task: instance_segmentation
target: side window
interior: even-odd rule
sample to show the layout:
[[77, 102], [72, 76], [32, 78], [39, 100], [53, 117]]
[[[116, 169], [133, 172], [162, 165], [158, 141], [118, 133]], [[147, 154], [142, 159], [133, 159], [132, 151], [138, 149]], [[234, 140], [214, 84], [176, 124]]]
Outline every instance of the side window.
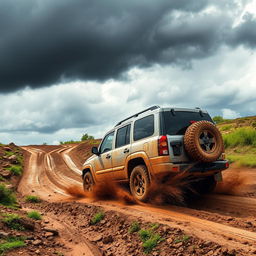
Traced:
[[127, 125], [127, 126], [121, 128], [117, 130], [116, 143], [116, 148], [121, 147], [130, 143], [130, 129], [131, 125]]
[[134, 127], [134, 139], [135, 141], [138, 140], [151, 136], [154, 132], [154, 115], [150, 115], [150, 116], [145, 117], [136, 121], [135, 120]]
[[100, 148], [100, 153], [104, 153], [109, 151], [112, 150], [112, 145], [114, 134], [114, 132], [111, 133], [107, 135], [106, 136], [103, 141]]

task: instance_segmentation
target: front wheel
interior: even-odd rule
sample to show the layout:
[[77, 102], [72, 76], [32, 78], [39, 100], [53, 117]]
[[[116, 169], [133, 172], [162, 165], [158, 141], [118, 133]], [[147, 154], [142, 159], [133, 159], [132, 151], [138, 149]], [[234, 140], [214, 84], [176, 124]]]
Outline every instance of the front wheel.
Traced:
[[86, 172], [83, 178], [83, 185], [84, 191], [92, 191], [94, 184], [93, 178], [91, 173], [89, 171], [87, 172]]
[[131, 173], [130, 180], [130, 190], [134, 198], [140, 201], [146, 202], [148, 200], [149, 194], [149, 188], [150, 184], [149, 177], [147, 169], [145, 165], [139, 165], [135, 167], [134, 168]]

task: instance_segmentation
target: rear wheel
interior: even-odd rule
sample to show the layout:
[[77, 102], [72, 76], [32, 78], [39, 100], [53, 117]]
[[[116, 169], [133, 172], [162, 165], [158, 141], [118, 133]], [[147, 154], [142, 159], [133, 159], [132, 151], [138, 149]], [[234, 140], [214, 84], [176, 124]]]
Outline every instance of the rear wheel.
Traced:
[[144, 165], [139, 165], [133, 168], [130, 178], [130, 190], [132, 194], [137, 200], [142, 201], [144, 202], [148, 200], [149, 192], [149, 185], [150, 185], [148, 172], [146, 166]]
[[92, 191], [94, 184], [93, 178], [91, 173], [89, 171], [87, 172], [86, 172], [83, 178], [83, 187], [85, 191]]

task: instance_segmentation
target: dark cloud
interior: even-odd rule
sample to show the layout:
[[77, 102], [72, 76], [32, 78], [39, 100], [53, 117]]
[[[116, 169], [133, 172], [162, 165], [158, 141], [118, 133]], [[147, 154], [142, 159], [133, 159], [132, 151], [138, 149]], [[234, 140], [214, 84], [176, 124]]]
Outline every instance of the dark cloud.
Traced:
[[[193, 1], [181, 0], [148, 0], [138, 1], [132, 0], [123, 2], [118, 0], [101, 1], [83, 0], [36, 0], [19, 1], [15, 0], [2, 0], [0, 5], [0, 92], [10, 92], [28, 85], [33, 88], [48, 86], [54, 83], [79, 79], [86, 80], [103, 80], [111, 78], [118, 78], [125, 71], [134, 66], [145, 67], [155, 63], [166, 64], [180, 64], [184, 66], [189, 66], [189, 60], [208, 56], [214, 52], [223, 40], [223, 36], [231, 24], [230, 18], [223, 13], [215, 14], [200, 13], [208, 5], [208, 1], [202, 0]], [[228, 4], [225, 8], [232, 8]]]

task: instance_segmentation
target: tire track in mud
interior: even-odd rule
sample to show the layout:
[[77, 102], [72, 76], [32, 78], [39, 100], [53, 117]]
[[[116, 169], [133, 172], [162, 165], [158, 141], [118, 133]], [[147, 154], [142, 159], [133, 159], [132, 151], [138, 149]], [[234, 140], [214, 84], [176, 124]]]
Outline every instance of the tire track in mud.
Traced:
[[[221, 245], [225, 245], [229, 248], [241, 248], [246, 251], [256, 249], [256, 233], [240, 228], [234, 227], [228, 223], [219, 223], [205, 219], [205, 216], [199, 214], [197, 208], [193, 209], [173, 206], [165, 206], [159, 207], [151, 205], [138, 205], [126, 206], [114, 201], [102, 201], [94, 202], [90, 199], [85, 198], [79, 202], [100, 206], [108, 210], [112, 210], [147, 220], [161, 223], [180, 228], [188, 233], [217, 243]], [[31, 153], [31, 158], [29, 164], [32, 175], [31, 179], [27, 179], [27, 185], [32, 186], [35, 190], [40, 188], [40, 185], [44, 185], [42, 190], [52, 194], [50, 200], [66, 200], [68, 195], [65, 189], [73, 185], [82, 187], [81, 172], [68, 154], [74, 147], [63, 147], [51, 151], [47, 153], [35, 148], [23, 148]], [[207, 214], [208, 217], [212, 215], [215, 210], [214, 207], [219, 208], [219, 212], [225, 215], [227, 212], [232, 215], [235, 210], [241, 211], [241, 205], [244, 200], [243, 211], [245, 212], [243, 216], [256, 215], [256, 200], [254, 199], [229, 196], [215, 195], [211, 195], [203, 199], [208, 202], [217, 202], [215, 206], [210, 208]], [[35, 171], [35, 163], [41, 163], [39, 172]], [[205, 204], [198, 208], [205, 211], [210, 207]], [[32, 181], [36, 181], [34, 185]], [[24, 181], [22, 186], [25, 186]]]

